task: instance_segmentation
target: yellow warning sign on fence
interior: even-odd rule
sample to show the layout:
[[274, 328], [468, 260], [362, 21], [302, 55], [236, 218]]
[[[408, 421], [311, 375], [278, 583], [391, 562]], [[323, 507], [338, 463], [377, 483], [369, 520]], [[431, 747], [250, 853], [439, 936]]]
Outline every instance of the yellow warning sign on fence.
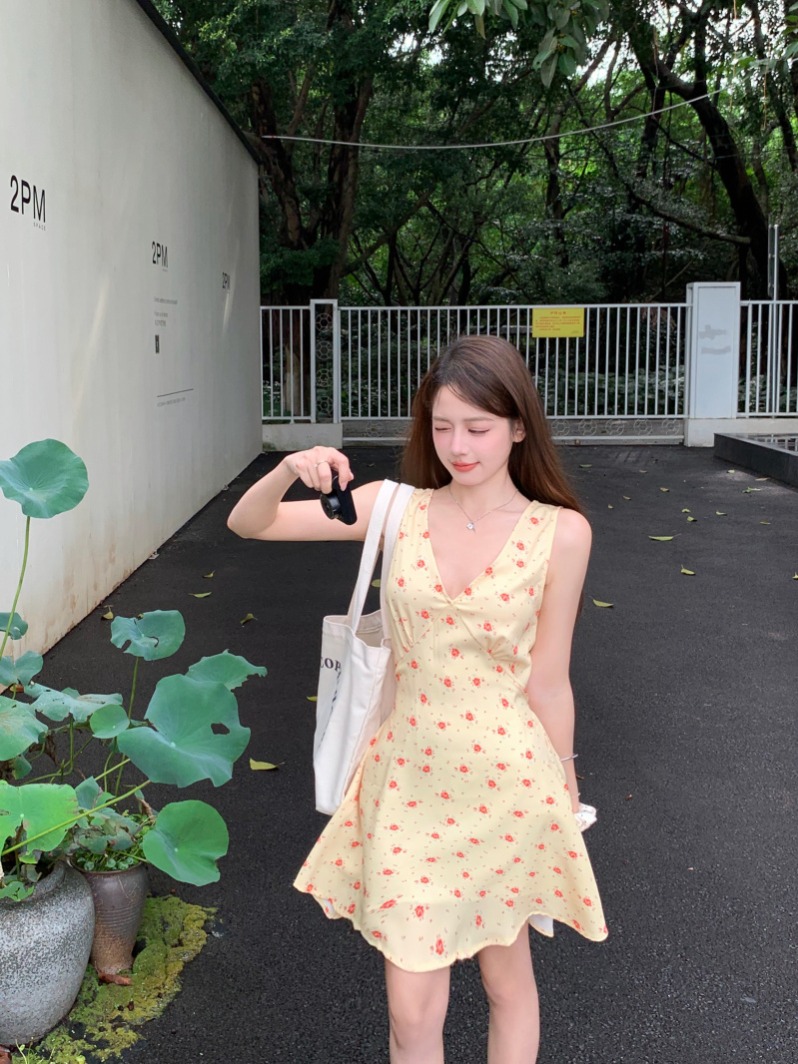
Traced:
[[584, 307], [534, 307], [533, 311], [532, 328], [533, 337], [548, 338], [580, 338], [584, 336]]

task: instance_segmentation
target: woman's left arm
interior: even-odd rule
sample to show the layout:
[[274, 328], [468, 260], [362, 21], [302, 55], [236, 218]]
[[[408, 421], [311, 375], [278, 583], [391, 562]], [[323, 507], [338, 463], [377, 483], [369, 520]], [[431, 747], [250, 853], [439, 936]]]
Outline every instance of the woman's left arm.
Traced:
[[531, 675], [527, 688], [527, 696], [531, 708], [543, 725], [558, 755], [562, 758], [574, 812], [580, 807], [575, 764], [572, 758], [574, 737], [574, 702], [569, 673], [573, 632], [581, 599], [591, 545], [591, 531], [588, 521], [578, 512], [563, 508], [559, 512], [533, 650]]

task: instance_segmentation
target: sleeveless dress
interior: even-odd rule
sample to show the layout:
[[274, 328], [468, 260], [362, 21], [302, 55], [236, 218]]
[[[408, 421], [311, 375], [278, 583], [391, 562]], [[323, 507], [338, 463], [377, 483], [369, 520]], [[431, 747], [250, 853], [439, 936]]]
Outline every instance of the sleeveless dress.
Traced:
[[328, 823], [295, 880], [295, 887], [316, 897], [329, 917], [344, 917], [391, 961], [409, 972], [433, 970], [472, 956], [487, 945], [512, 945], [526, 921], [550, 936], [556, 919], [589, 939], [600, 942], [607, 934], [601, 903], [582, 835], [572, 811], [563, 765], [526, 698], [536, 627], [559, 507], [530, 501], [495, 560], [455, 598], [448, 597], [437, 570], [428, 532], [428, 508], [432, 491], [424, 488], [413, 493], [402, 518], [385, 593], [397, 680], [395, 707], [372, 741], [338, 810]]

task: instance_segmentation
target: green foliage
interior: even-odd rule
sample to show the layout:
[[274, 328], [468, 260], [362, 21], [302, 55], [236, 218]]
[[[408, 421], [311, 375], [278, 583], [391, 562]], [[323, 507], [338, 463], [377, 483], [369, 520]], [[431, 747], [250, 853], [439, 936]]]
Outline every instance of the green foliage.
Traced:
[[[240, 724], [234, 691], [251, 675], [263, 676], [266, 670], [226, 651], [203, 658], [184, 673], [160, 678], [142, 717], [133, 714], [140, 662], [163, 660], [179, 651], [185, 636], [185, 622], [178, 611], [153, 611], [134, 618], [116, 617], [111, 627], [111, 643], [134, 657], [130, 694], [82, 694], [72, 688], [56, 690], [33, 681], [45, 664], [39, 654], [0, 657], [0, 684], [6, 684], [12, 697], [0, 696], [0, 897], [20, 900], [29, 894], [41, 872], [58, 858], [68, 857], [85, 870], [116, 870], [146, 859], [176, 879], [198, 885], [215, 881], [219, 874], [216, 862], [227, 851], [227, 829], [218, 813], [207, 803], [191, 800], [168, 804], [159, 812], [147, 805], [142, 792], [152, 781], [184, 788], [203, 779], [219, 786], [231, 779], [234, 764], [246, 748], [251, 732]], [[24, 556], [14, 605], [1, 619], [6, 623], [2, 647], [24, 635], [28, 625], [15, 611], [25, 574], [30, 518], [56, 515], [76, 505], [88, 487], [84, 465], [69, 449], [53, 440], [25, 447], [15, 458], [0, 464], [0, 487], [26, 514]], [[84, 775], [79, 766], [82, 754], [106, 758], [103, 773], [70, 782]]]

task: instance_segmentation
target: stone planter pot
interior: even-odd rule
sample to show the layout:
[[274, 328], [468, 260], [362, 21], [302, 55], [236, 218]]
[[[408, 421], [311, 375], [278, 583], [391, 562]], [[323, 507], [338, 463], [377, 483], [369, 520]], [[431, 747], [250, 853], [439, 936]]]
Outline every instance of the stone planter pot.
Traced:
[[100, 975], [113, 975], [131, 968], [133, 961], [132, 954], [141, 920], [143, 908], [149, 889], [147, 869], [145, 865], [140, 864], [122, 871], [98, 872], [83, 872], [93, 896], [96, 916], [94, 939], [91, 950], [91, 960]]
[[79, 991], [88, 961], [94, 930], [94, 910], [91, 892], [81, 873], [59, 862], [46, 877], [38, 883], [33, 894], [22, 902], [0, 901], [0, 1044], [11, 1046], [28, 1043], [42, 1037], [68, 1013]]

